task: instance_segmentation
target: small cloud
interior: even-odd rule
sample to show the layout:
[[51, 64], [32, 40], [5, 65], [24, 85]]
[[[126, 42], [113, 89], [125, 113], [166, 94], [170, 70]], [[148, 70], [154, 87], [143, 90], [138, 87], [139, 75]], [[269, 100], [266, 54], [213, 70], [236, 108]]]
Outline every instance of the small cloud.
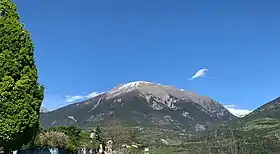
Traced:
[[208, 71], [208, 69], [204, 68], [199, 70], [190, 78], [188, 79], [191, 80], [192, 80], [196, 78], [205, 76], [206, 75], [206, 71]]
[[85, 96], [86, 99], [89, 99], [97, 96], [103, 93], [93, 92]]
[[236, 105], [230, 104], [232, 105], [224, 105], [225, 108], [234, 115], [238, 117], [243, 117], [248, 114], [252, 112], [252, 110], [244, 109], [238, 109], [237, 110]]
[[72, 103], [73, 102], [89, 99], [95, 97], [101, 94], [104, 94], [102, 93], [97, 92], [94, 92], [90, 93], [86, 95], [81, 95], [69, 96], [69, 95], [65, 97], [65, 102]]
[[65, 102], [73, 102], [77, 101], [85, 99], [83, 98], [85, 97], [81, 95], [77, 95], [75, 96], [66, 96]]

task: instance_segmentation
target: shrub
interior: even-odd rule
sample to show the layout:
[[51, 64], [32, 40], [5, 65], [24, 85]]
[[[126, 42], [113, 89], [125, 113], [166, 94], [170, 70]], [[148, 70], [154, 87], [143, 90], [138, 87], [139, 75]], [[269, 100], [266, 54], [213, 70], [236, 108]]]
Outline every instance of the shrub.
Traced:
[[68, 147], [68, 143], [69, 141], [68, 136], [61, 132], [51, 131], [49, 132], [45, 132], [38, 135], [35, 141], [35, 145], [36, 147], [47, 148], [62, 148], [67, 149]]

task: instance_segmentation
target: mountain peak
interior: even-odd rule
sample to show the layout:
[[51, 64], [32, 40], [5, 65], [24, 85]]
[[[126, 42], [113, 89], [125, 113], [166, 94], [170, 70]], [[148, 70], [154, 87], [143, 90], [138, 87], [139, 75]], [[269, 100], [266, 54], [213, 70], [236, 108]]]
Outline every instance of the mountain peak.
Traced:
[[107, 93], [109, 95], [119, 95], [117, 94], [128, 92], [139, 88], [140, 85], [145, 84], [153, 84], [153, 83], [146, 81], [132, 81], [134, 82], [130, 82], [125, 84], [120, 84], [118, 85]]
[[40, 111], [41, 113], [45, 113], [48, 112], [48, 109], [43, 106], [41, 106]]
[[154, 83], [146, 81], [132, 81], [134, 82], [129, 82], [125, 84], [120, 85], [120, 87], [124, 88], [129, 87], [137, 87], [142, 84], [154, 84]]
[[146, 99], [147, 99], [151, 96], [153, 96], [157, 98], [163, 102], [167, 102], [174, 98], [181, 100], [183, 100], [189, 102], [195, 102], [207, 109], [212, 109], [214, 105], [215, 106], [220, 109], [220, 104], [212, 100], [211, 98], [199, 95], [195, 93], [190, 91], [186, 91], [182, 89], [179, 89], [173, 86], [169, 85], [164, 85], [156, 83], [154, 83], [146, 81], [133, 81], [135, 82], [131, 82], [124, 84], [119, 85], [106, 93], [106, 99], [113, 99], [133, 91], [137, 91], [140, 95]]
[[[167, 89], [172, 90], [170, 89], [183, 92], [188, 92], [183, 89], [179, 89], [173, 86], [169, 85], [165, 85], [157, 83], [155, 83], [148, 81], [144, 81], [138, 80], [140, 81], [127, 82], [129, 83], [121, 84], [117, 85], [116, 87], [107, 92], [107, 95], [109, 98], [117, 96], [121, 94], [129, 92], [134, 90], [138, 90], [139, 92], [146, 93], [161, 93], [164, 91], [169, 90]], [[194, 94], [193, 92], [192, 94]]]

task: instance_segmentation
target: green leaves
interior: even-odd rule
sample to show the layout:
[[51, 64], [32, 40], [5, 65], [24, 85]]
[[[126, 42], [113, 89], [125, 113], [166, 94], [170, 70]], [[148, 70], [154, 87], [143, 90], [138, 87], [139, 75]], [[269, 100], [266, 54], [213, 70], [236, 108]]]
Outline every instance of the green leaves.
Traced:
[[35, 140], [35, 147], [38, 147], [43, 148], [41, 147], [50, 148], [67, 148], [68, 144], [69, 141], [68, 136], [61, 132], [51, 131], [47, 132], [39, 133]]
[[40, 108], [44, 95], [44, 87], [38, 83], [38, 73], [35, 65], [34, 56], [34, 47], [29, 34], [27, 30], [24, 29], [24, 25], [19, 22], [19, 16], [17, 12], [16, 7], [10, 0], [1, 0], [0, 3], [0, 145], [10, 149], [19, 149], [23, 144], [27, 144], [32, 138], [36, 132], [38, 125], [40, 112]]
[[[48, 132], [60, 132], [66, 135], [69, 139], [67, 145], [67, 149], [70, 150], [70, 153], [76, 153], [76, 152], [81, 145], [81, 141], [83, 137], [82, 136], [82, 129], [79, 128], [74, 126], [63, 126], [59, 127], [53, 127], [48, 130]], [[57, 148], [57, 145], [56, 146]]]
[[53, 127], [49, 130], [54, 131], [62, 132], [68, 136], [69, 136], [71, 144], [72, 143], [74, 143], [72, 144], [76, 146], [80, 146], [79, 143], [79, 142], [81, 138], [81, 131], [82, 131], [81, 129], [74, 126], [63, 126], [59, 127]]

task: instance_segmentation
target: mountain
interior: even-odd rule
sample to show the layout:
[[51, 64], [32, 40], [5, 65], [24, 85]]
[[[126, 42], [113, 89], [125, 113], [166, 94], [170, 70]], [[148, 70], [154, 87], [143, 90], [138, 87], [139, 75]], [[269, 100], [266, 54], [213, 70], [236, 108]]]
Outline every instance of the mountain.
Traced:
[[209, 132], [209, 134], [199, 136], [191, 142], [185, 141], [186, 144], [195, 143], [195, 145], [191, 144], [188, 148], [195, 147], [199, 153], [238, 153], [247, 154], [252, 153], [256, 154], [265, 153], [280, 153], [279, 148], [280, 150], [280, 97], [279, 97], [261, 106], [249, 114], [242, 118], [235, 119], [227, 122], [221, 125], [221, 127], [215, 129]]
[[242, 118], [231, 121], [230, 123], [234, 125], [235, 124], [237, 123], [242, 124], [250, 123], [250, 122], [262, 119], [273, 119], [280, 120], [280, 97], [279, 97], [275, 99], [271, 101], [270, 101], [259, 107], [252, 112], [248, 114]]
[[44, 113], [48, 112], [48, 109], [43, 106], [41, 106], [40, 111], [40, 113]]
[[137, 81], [120, 85], [91, 99], [66, 106], [53, 111], [41, 114], [41, 122], [43, 127], [46, 128], [53, 126], [70, 125], [76, 125], [85, 128], [91, 127], [97, 124], [104, 125], [110, 125], [110, 121], [118, 121], [125, 126], [134, 127], [138, 126], [142, 127], [157, 128], [169, 128], [174, 130], [178, 130], [194, 132], [199, 132], [211, 127], [213, 126], [210, 125], [237, 118], [222, 105], [210, 98], [198, 95], [198, 94], [171, 86], [164, 85], [143, 81]]
[[277, 98], [263, 105], [255, 110], [251, 113], [247, 115], [247, 116], [243, 118], [246, 119], [250, 119], [259, 118], [263, 117], [262, 118], [266, 117], [275, 118], [280, 120], [280, 97]]
[[[223, 124], [219, 129], [216, 129], [221, 133], [217, 136], [224, 137], [231, 134], [230, 132], [235, 132], [242, 138], [251, 138], [256, 136], [263, 137], [276, 136], [280, 135], [280, 97], [277, 98], [261, 106], [249, 114], [243, 117], [244, 118], [236, 119], [232, 120], [227, 123]], [[212, 135], [216, 133], [217, 131], [213, 131]]]
[[273, 131], [279, 133], [275, 130], [278, 130], [280, 133], [280, 97], [277, 98], [263, 105], [255, 110], [254, 111], [238, 121], [238, 125], [241, 125], [243, 129], [243, 130], [247, 131], [254, 130], [266, 130], [264, 131], [267, 135], [270, 131]]

